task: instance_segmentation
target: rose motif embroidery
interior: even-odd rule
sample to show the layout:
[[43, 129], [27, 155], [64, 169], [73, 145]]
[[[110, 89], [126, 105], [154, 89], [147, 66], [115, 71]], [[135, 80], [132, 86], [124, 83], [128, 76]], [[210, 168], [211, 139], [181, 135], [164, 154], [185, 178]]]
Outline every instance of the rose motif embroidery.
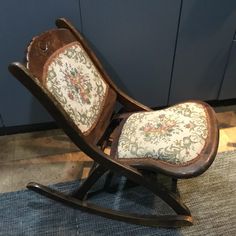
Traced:
[[195, 158], [200, 152], [204, 146], [208, 133], [207, 120], [206, 113], [203, 106], [200, 104], [190, 102], [177, 105], [164, 110], [149, 112], [141, 112], [131, 115], [124, 124], [118, 143], [118, 158], [149, 158], [162, 160], [174, 164], [182, 164]]
[[107, 86], [103, 79], [84, 50], [78, 42], [74, 42], [56, 51], [48, 60], [47, 67], [43, 69], [47, 88], [55, 98], [62, 106], [82, 132], [87, 132], [91, 130], [95, 124], [99, 116], [106, 98]]

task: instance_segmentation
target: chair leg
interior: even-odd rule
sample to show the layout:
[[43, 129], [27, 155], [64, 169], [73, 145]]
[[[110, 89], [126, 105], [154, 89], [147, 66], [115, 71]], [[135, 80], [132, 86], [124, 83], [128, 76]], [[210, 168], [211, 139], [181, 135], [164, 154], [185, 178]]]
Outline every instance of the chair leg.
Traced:
[[151, 179], [140, 184], [150, 190], [156, 195], [163, 199], [168, 205], [174, 209], [177, 214], [178, 215], [159, 216], [128, 213], [110, 209], [99, 206], [91, 203], [85, 200], [87, 194], [92, 185], [108, 170], [98, 165], [91, 173], [90, 175], [76, 192], [71, 196], [66, 195], [56, 190], [50, 189], [50, 188], [37, 183], [30, 182], [27, 186], [27, 188], [60, 202], [71, 206], [76, 207], [84, 211], [92, 213], [109, 218], [136, 224], [150, 226], [170, 227], [174, 227], [189, 226], [193, 224], [192, 219], [190, 212], [186, 206], [181, 202], [179, 197], [159, 183], [151, 183], [153, 179]]
[[95, 214], [112, 219], [126, 222], [140, 225], [156, 227], [156, 226], [163, 227], [171, 227], [173, 228], [185, 226], [189, 226], [193, 224], [192, 217], [188, 215], [171, 215], [159, 216], [151, 215], [135, 214], [127, 213], [102, 207], [91, 203], [86, 201], [81, 200], [71, 196], [68, 196], [56, 190], [51, 189], [43, 185], [31, 182], [26, 186], [30, 189], [38, 193], [72, 207], [78, 208], [83, 211], [90, 213]]
[[147, 181], [146, 185], [146, 189], [147, 188], [153, 192], [153, 193], [159, 197], [164, 201], [178, 214], [183, 215], [187, 215], [191, 216], [190, 210], [188, 209], [186, 205], [183, 204], [179, 196], [168, 189], [163, 185], [161, 183], [151, 184], [150, 185]]
[[106, 177], [106, 179], [104, 185], [104, 190], [108, 192], [114, 192], [114, 188], [112, 189], [110, 189], [110, 188], [114, 175], [115, 174], [111, 171], [110, 170]]
[[[180, 199], [180, 196], [174, 192], [158, 181], [158, 179], [156, 175], [146, 175], [146, 178], [142, 178], [138, 180], [134, 178], [132, 178], [132, 181], [141, 185], [147, 189], [148, 189], [163, 200], [165, 202], [178, 214], [183, 215], [187, 215], [191, 216], [190, 210], [188, 208]], [[176, 187], [177, 189], [177, 180], [174, 180], [174, 188]]]
[[81, 200], [85, 199], [86, 197], [86, 195], [91, 188], [96, 182], [96, 181], [108, 170], [103, 167], [99, 165], [98, 166], [94, 168], [88, 177], [83, 183], [79, 189], [75, 192], [74, 191], [73, 196]]
[[94, 160], [91, 168], [90, 168], [88, 176], [89, 176], [98, 165]]
[[117, 185], [113, 186], [111, 186], [112, 180], [114, 174], [113, 172], [109, 172], [106, 177], [105, 182], [103, 187], [97, 190], [91, 192], [87, 192], [84, 197], [83, 200], [88, 199], [94, 196], [99, 194], [100, 193], [104, 192], [104, 191], [109, 193], [113, 193], [117, 192], [118, 188], [118, 186]]
[[172, 179], [171, 186], [171, 190], [173, 193], [178, 194], [177, 184], [178, 180], [179, 179], [173, 178]]

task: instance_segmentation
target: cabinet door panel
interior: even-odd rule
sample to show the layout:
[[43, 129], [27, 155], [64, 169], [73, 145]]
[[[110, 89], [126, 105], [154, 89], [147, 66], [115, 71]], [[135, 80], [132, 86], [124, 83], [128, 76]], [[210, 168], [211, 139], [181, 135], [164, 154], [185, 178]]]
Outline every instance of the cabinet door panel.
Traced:
[[106, 0], [81, 0], [81, 11], [83, 26], [83, 32], [101, 60], [108, 73], [115, 82], [130, 95], [142, 102], [150, 106], [166, 105], [167, 101], [176, 36], [180, 6], [180, 0], [175, 1], [167, 0], [151, 0], [147, 1], [139, 0], [114, 1]]
[[24, 125], [28, 124], [46, 122], [52, 120], [44, 108], [30, 94], [25, 88], [10, 75], [7, 68], [10, 63], [14, 61], [22, 61], [24, 57], [24, 53], [27, 45], [34, 36], [54, 27], [55, 19], [64, 16], [70, 18], [79, 28], [79, 11], [79, 1], [71, 0], [66, 1], [62, 0], [50, 0], [46, 1], [26, 0], [9, 0], [7, 1], [2, 1], [0, 9], [0, 26], [1, 32], [0, 36], [1, 54], [0, 72], [1, 70], [0, 87], [0, 113], [6, 126]]
[[232, 46], [228, 64], [226, 70], [223, 82], [220, 93], [219, 99], [229, 99], [236, 98], [236, 40], [234, 40]]
[[186, 99], [192, 99], [213, 100], [217, 98], [224, 72], [224, 70], [235, 29], [236, 15], [236, 1], [234, 0], [223, 1], [219, 0], [184, 0], [182, 10], [175, 60], [172, 81], [170, 97], [170, 103], [174, 103]]

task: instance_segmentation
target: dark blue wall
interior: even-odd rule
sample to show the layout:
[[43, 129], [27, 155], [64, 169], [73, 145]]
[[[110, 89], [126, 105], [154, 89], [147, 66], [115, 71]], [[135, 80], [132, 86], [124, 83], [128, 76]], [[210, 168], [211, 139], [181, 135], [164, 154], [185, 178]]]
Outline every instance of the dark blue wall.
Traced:
[[229, 60], [226, 67], [224, 79], [222, 85], [220, 92], [219, 99], [229, 99], [236, 98], [236, 38], [232, 43], [232, 45]]
[[[209, 100], [232, 98], [236, 98], [235, 90], [236, 86], [236, 51], [235, 42], [232, 43], [236, 27], [236, 0], [230, 0], [225, 1], [219, 0], [125, 0], [121, 1], [101, 0], [43, 0], [39, 1], [33, 0], [10, 0], [1, 2], [0, 15], [0, 26], [1, 30], [0, 39], [1, 50], [0, 77], [0, 113], [5, 126], [24, 125], [51, 121], [52, 119], [38, 102], [31, 96], [29, 92], [10, 75], [7, 69], [9, 63], [16, 61], [23, 61], [25, 49], [32, 37], [42, 32], [54, 27], [54, 20], [60, 17], [65, 17], [71, 20], [84, 34], [102, 62], [114, 81], [131, 96], [150, 106], [158, 106], [170, 104], [192, 98], [196, 99]], [[0, 126], [3, 125], [0, 118]]]
[[52, 119], [45, 110], [31, 95], [24, 87], [11, 76], [7, 69], [9, 64], [14, 61], [21, 61], [23, 60], [26, 47], [31, 39], [36, 35], [42, 32], [54, 27], [54, 20], [65, 15], [72, 20], [76, 25], [78, 27], [80, 27], [79, 2], [78, 0], [44, 0], [40, 1], [34, 0], [26, 0], [22, 1], [16, 0], [1, 1], [0, 14], [0, 27], [1, 31], [0, 38], [0, 43], [1, 47], [0, 54], [1, 58], [0, 63], [0, 112], [5, 126], [25, 125], [26, 124], [46, 122], [52, 120]]
[[175, 44], [181, 0], [151, 0], [147, 1], [141, 0], [112, 1], [106, 0], [81, 0], [81, 8], [83, 28], [84, 35], [88, 38], [105, 66], [108, 72], [116, 83], [133, 97], [150, 106], [156, 106], [167, 105], [169, 87], [170, 85], [171, 73]]
[[221, 84], [224, 74], [224, 70], [226, 65], [230, 47], [236, 28], [236, 0], [230, 0], [225, 1], [219, 0], [185, 0], [183, 3], [177, 45], [171, 88], [170, 99], [170, 103], [173, 103], [181, 101], [185, 99], [194, 99], [213, 100], [217, 99]]

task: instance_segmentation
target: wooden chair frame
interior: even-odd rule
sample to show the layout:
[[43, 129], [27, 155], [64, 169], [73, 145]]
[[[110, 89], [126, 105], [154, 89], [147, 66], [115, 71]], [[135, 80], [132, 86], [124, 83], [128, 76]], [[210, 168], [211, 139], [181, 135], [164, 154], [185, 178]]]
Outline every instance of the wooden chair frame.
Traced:
[[[150, 226], [173, 227], [178, 227], [192, 225], [193, 221], [189, 209], [181, 202], [180, 198], [176, 192], [177, 179], [182, 178], [190, 178], [201, 174], [211, 165], [216, 155], [219, 137], [217, 125], [213, 110], [209, 106], [205, 105], [209, 115], [209, 122], [213, 128], [211, 130], [208, 141], [210, 144], [201, 156], [195, 162], [190, 165], [183, 165], [177, 167], [161, 161], [156, 163], [154, 168], [152, 162], [126, 161], [117, 160], [112, 152], [110, 156], [104, 153], [104, 149], [110, 142], [110, 136], [116, 127], [116, 135], [118, 135], [126, 118], [133, 112], [142, 111], [149, 111], [153, 110], [136, 101], [120, 90], [111, 80], [94, 54], [85, 41], [82, 36], [68, 20], [61, 18], [55, 21], [58, 28], [69, 30], [71, 33], [82, 45], [102, 76], [110, 87], [115, 91], [117, 102], [123, 105], [123, 109], [129, 114], [119, 113], [115, 114], [110, 120], [110, 124], [102, 136], [95, 142], [90, 142], [87, 136], [86, 138], [48, 91], [35, 80], [35, 76], [22, 63], [12, 63], [9, 67], [10, 72], [35, 96], [54, 118], [59, 125], [76, 145], [85, 153], [94, 160], [96, 164], [88, 177], [74, 194], [70, 196], [64, 194], [37, 183], [30, 182], [26, 187], [61, 202], [91, 213], [96, 214], [113, 219], [138, 224]], [[159, 197], [171, 207], [177, 214], [175, 215], [160, 216], [126, 213], [101, 207], [87, 201], [89, 196], [88, 192], [98, 179], [108, 171], [120, 174], [133, 182], [146, 188]], [[171, 191], [162, 184], [157, 182], [153, 176], [144, 174], [141, 170], [164, 174], [173, 179], [173, 188]]]

